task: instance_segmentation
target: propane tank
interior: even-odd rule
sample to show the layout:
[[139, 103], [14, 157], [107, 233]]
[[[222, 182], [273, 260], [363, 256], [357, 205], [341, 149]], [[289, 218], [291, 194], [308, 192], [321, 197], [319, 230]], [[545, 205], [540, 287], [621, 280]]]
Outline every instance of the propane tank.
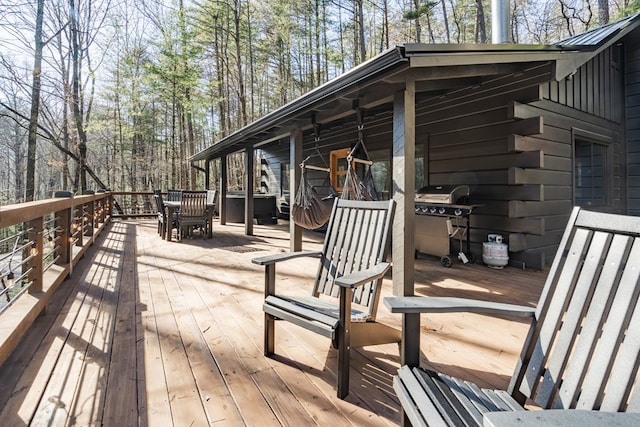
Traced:
[[482, 260], [488, 267], [500, 269], [507, 265], [509, 260], [508, 253], [508, 245], [503, 242], [503, 236], [496, 234], [488, 234], [488, 242], [483, 242]]

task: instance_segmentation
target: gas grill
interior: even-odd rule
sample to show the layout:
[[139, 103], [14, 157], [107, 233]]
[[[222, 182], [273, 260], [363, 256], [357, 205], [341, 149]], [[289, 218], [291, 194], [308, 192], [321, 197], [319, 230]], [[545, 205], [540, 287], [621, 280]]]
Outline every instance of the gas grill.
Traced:
[[[476, 206], [469, 204], [470, 191], [468, 185], [460, 185], [456, 186], [427, 186], [418, 190], [415, 197], [416, 231], [415, 243], [416, 253], [424, 253], [441, 257], [442, 266], [451, 267], [452, 261], [450, 250], [450, 242], [452, 238], [458, 238], [459, 242], [458, 258], [464, 262], [473, 262], [474, 257], [470, 250], [470, 242], [467, 235], [469, 228], [470, 215]], [[466, 250], [463, 250], [463, 239], [466, 240]]]

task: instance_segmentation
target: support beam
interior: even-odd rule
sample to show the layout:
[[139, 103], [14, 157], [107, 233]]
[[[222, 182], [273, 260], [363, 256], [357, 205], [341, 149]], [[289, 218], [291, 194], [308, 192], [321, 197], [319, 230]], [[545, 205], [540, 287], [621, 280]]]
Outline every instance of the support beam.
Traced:
[[226, 221], [227, 191], [228, 186], [227, 161], [227, 156], [223, 154], [220, 158], [220, 202], [219, 209], [220, 225], [226, 225]]
[[205, 189], [208, 190], [210, 189], [210, 164], [211, 160], [209, 159], [208, 158], [205, 162]]
[[245, 215], [245, 235], [252, 236], [253, 234], [254, 204], [254, 186], [255, 176], [254, 155], [255, 151], [252, 144], [245, 149]]
[[413, 81], [409, 81], [405, 90], [397, 93], [394, 99], [393, 124], [393, 146], [392, 161], [393, 197], [396, 203], [396, 212], [394, 217], [392, 246], [393, 260], [393, 295], [413, 295], [415, 245], [414, 240], [415, 216], [414, 211], [415, 177], [415, 94]]
[[[392, 239], [393, 267], [393, 294], [400, 296], [414, 295], [414, 267], [415, 241], [414, 237], [415, 223], [414, 205], [415, 185], [415, 80], [408, 80], [404, 91], [396, 93], [394, 99], [393, 122], [393, 155], [392, 159], [393, 197], [396, 203], [396, 213], [394, 219]], [[405, 316], [403, 323], [404, 334], [401, 346], [401, 357], [409, 363], [416, 366], [419, 361], [419, 316]]]
[[[294, 202], [297, 191], [297, 185], [299, 185], [301, 177], [301, 170], [299, 165], [303, 162], [303, 139], [302, 130], [298, 128], [291, 133], [290, 138], [290, 175], [290, 189], [289, 193], [290, 197], [289, 203], [291, 207]], [[300, 226], [296, 225], [291, 216], [290, 218], [290, 251], [293, 252], [302, 250], [302, 229]]]

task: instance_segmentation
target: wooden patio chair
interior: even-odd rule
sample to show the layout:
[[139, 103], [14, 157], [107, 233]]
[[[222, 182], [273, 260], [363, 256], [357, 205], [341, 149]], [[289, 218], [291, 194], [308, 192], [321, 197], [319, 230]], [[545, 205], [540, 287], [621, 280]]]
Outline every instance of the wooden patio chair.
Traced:
[[167, 200], [170, 201], [181, 201], [182, 194], [183, 190], [175, 189], [169, 189], [167, 192]]
[[[403, 313], [403, 323], [420, 313], [467, 312], [531, 317], [532, 324], [507, 391], [481, 389], [469, 382], [417, 367], [419, 359], [419, 343], [411, 338], [420, 334], [403, 332], [404, 344], [402, 366], [394, 380], [394, 387], [407, 419], [414, 425], [537, 425], [545, 421], [561, 425], [636, 425], [640, 419], [640, 400], [637, 381], [640, 344], [640, 218], [592, 212], [576, 208], [572, 212], [536, 308], [456, 298], [437, 297], [386, 297], [384, 303], [393, 313]], [[522, 411], [525, 402], [556, 411]], [[607, 412], [629, 412], [613, 416]]]
[[213, 237], [212, 236], [213, 228], [213, 220], [215, 216], [217, 195], [217, 190], [206, 190], [206, 206], [208, 214], [207, 223], [207, 233], [209, 238]]
[[192, 231], [196, 227], [200, 228], [200, 233], [204, 238], [208, 223], [208, 212], [206, 206], [206, 192], [202, 191], [182, 191], [180, 207], [177, 216], [178, 227], [180, 231], [180, 238], [184, 235], [191, 236]]
[[162, 195], [160, 191], [154, 191], [154, 198], [156, 205], [157, 210], [158, 228], [158, 232], [164, 240], [167, 231], [167, 227], [177, 228], [177, 215], [173, 213], [173, 216], [169, 221], [166, 207], [165, 207]]
[[[349, 393], [349, 348], [400, 341], [400, 331], [379, 323], [375, 321], [383, 277], [391, 266], [386, 260], [389, 237], [394, 211], [394, 201], [371, 202], [336, 200], [328, 226], [322, 250], [285, 253], [253, 259], [253, 263], [265, 266], [265, 298], [263, 309], [265, 314], [264, 333], [264, 353], [268, 356], [274, 354], [274, 320], [285, 320], [329, 338], [333, 347], [338, 350], [337, 396], [342, 399]], [[287, 296], [276, 292], [276, 262], [294, 259], [303, 256], [319, 257], [319, 263], [315, 281], [310, 297]]]

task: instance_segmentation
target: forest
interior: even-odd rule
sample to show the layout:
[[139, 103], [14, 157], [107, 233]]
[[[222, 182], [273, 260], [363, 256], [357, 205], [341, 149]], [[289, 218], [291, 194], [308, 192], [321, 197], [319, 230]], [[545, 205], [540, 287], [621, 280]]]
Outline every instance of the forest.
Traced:
[[[255, 120], [359, 64], [395, 46], [414, 42], [464, 44], [491, 42], [491, 1], [485, 0], [65, 0], [0, 0], [0, 205], [47, 198], [56, 190], [110, 189], [116, 191], [144, 191], [173, 188], [204, 188], [204, 175], [189, 164], [188, 157]], [[640, 0], [510, 0], [511, 42], [522, 44], [549, 44], [640, 11]], [[230, 190], [243, 188], [242, 154], [228, 156]], [[217, 176], [217, 164], [212, 164], [212, 177]]]

